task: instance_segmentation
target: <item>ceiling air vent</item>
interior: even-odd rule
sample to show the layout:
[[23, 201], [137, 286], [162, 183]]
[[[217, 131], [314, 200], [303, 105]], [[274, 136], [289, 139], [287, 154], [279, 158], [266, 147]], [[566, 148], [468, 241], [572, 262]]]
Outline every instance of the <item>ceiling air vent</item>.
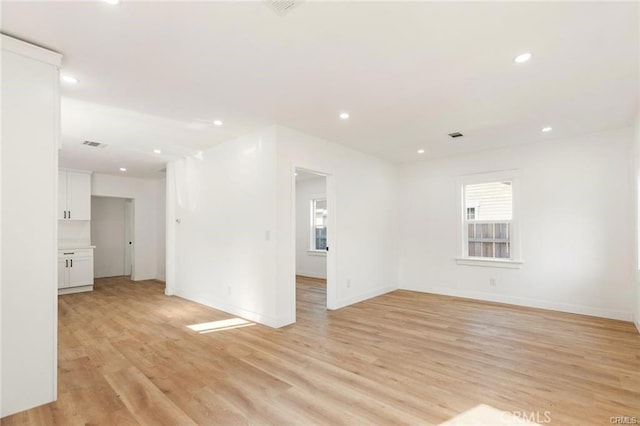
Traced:
[[456, 138], [463, 137], [463, 134], [459, 132], [455, 132], [447, 134], [452, 138]]
[[91, 147], [100, 148], [104, 148], [108, 145], [105, 144], [93, 141], [85, 141], [81, 144]]
[[271, 9], [280, 16], [283, 16], [289, 12], [303, 0], [263, 0], [267, 5]]

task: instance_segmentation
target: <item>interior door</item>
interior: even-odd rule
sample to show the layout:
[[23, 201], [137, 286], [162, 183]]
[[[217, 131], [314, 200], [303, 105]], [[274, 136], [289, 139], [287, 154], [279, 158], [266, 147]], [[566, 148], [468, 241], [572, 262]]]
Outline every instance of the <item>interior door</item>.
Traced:
[[125, 202], [125, 267], [124, 276], [133, 276], [133, 260], [134, 240], [133, 242], [134, 234], [134, 201], [128, 198]]

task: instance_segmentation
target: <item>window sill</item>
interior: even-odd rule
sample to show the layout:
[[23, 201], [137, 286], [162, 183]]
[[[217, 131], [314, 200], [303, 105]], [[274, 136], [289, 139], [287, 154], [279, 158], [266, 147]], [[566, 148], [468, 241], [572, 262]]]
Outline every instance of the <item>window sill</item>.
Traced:
[[326, 257], [326, 253], [327, 254], [326, 250], [307, 250], [307, 254], [309, 255], [316, 256], [321, 256]]
[[523, 261], [509, 260], [487, 259], [479, 258], [455, 258], [457, 265], [471, 266], [492, 267], [497, 268], [520, 269]]

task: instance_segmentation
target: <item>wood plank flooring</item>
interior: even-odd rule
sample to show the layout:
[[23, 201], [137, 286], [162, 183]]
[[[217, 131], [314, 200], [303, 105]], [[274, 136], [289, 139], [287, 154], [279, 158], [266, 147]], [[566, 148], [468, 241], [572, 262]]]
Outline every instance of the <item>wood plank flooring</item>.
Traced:
[[227, 314], [175, 297], [165, 297], [163, 284], [154, 281], [132, 282], [123, 277], [96, 280], [94, 292], [61, 296], [59, 300], [59, 401], [2, 419], [2, 425], [184, 425], [391, 424], [438, 424], [481, 404], [546, 420], [545, 411], [553, 424], [609, 424], [611, 416], [640, 416], [640, 336], [630, 323], [399, 290], [337, 311], [326, 311], [324, 281], [302, 277], [298, 278], [297, 324], [276, 330], [259, 325], [196, 332], [186, 326], [232, 318]]

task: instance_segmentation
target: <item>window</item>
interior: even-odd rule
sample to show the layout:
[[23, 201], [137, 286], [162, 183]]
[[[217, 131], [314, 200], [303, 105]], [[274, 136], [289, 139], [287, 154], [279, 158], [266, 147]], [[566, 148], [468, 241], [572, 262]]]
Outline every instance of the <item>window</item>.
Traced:
[[311, 239], [310, 237], [311, 245], [310, 250], [315, 251], [326, 251], [327, 247], [327, 202], [325, 198], [321, 199], [315, 199], [311, 200]]
[[468, 220], [472, 220], [475, 219], [476, 209], [476, 207], [467, 207], [466, 210], [467, 218]]
[[517, 172], [504, 172], [463, 177], [460, 187], [462, 204], [461, 209], [461, 255], [457, 263], [465, 264], [493, 266], [500, 262], [507, 263], [520, 263], [518, 246], [516, 221], [516, 212], [514, 200], [517, 186]]

